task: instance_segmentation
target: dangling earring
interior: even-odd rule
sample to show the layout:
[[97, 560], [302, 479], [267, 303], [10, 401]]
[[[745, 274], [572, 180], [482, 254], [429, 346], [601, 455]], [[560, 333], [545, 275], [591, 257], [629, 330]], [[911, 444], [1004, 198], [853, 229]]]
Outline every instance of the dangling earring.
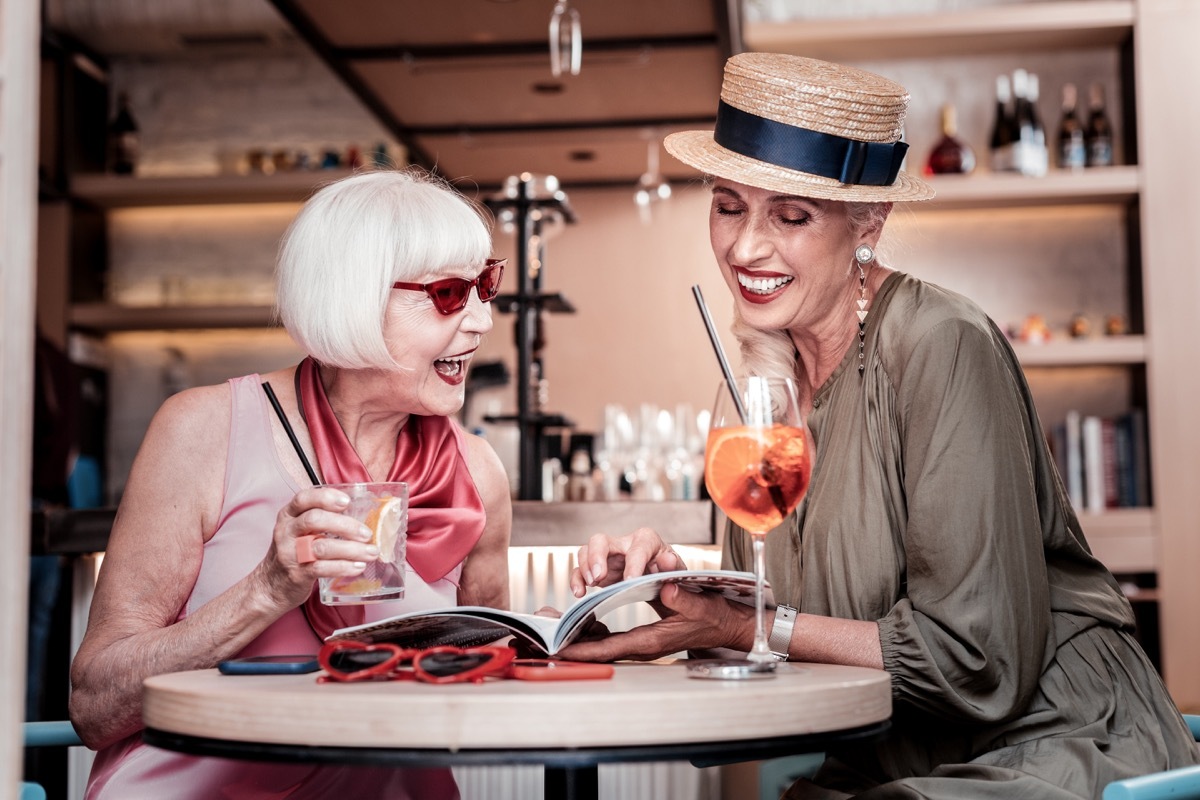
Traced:
[[871, 263], [875, 255], [872, 247], [865, 243], [858, 246], [855, 251], [854, 256], [858, 271], [860, 297], [857, 301], [859, 360], [858, 370], [861, 376], [865, 369], [865, 321], [867, 316], [866, 285], [865, 265]]

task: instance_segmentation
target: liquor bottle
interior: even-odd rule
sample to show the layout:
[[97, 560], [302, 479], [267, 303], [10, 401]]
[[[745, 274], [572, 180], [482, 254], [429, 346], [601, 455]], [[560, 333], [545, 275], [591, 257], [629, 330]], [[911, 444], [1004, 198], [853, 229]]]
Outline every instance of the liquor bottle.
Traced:
[[1106, 112], [1103, 84], [1093, 83], [1089, 90], [1089, 115], [1084, 133], [1086, 148], [1086, 167], [1105, 167], [1113, 165], [1113, 153], [1112, 126]]
[[1062, 114], [1058, 131], [1057, 156], [1058, 168], [1074, 170], [1083, 168], [1086, 163], [1086, 151], [1083, 125], [1078, 114], [1078, 95], [1076, 86], [1072, 83], [1065, 83], [1062, 89]]
[[1037, 176], [1043, 176], [1048, 172], [1049, 156], [1045, 128], [1038, 107], [1038, 103], [1040, 95], [1038, 75], [1030, 72], [1027, 77], [1027, 89], [1026, 93], [1029, 109], [1029, 115], [1032, 122], [1032, 140], [1033, 144], [1029, 156], [1029, 169], [1026, 174]]
[[1027, 97], [1028, 85], [1028, 73], [1023, 69], [1015, 69], [1012, 74], [1013, 103], [1016, 137], [1013, 147], [1013, 169], [1024, 174], [1029, 174], [1033, 143], [1033, 122]]
[[109, 165], [114, 173], [128, 175], [134, 173], [139, 153], [139, 130], [130, 108], [128, 93], [123, 92], [118, 95], [117, 111], [111, 120], [108, 127]]
[[1012, 106], [1012, 94], [1010, 80], [1008, 74], [1002, 74], [996, 77], [996, 104], [989, 146], [990, 164], [992, 171], [998, 172], [1011, 171], [1015, 168], [1014, 161], [1014, 147], [1019, 135]]
[[952, 104], [944, 104], [941, 110], [941, 122], [942, 136], [931, 152], [926, 162], [924, 171], [926, 175], [939, 174], [964, 174], [972, 172], [975, 165], [975, 155], [971, 148], [957, 137], [956, 111]]

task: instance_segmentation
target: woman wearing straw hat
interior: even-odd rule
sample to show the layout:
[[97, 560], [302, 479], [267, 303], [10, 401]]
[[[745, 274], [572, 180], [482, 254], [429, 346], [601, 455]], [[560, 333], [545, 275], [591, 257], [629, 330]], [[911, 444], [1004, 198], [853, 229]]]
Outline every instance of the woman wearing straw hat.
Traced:
[[[665, 140], [669, 153], [711, 176], [711, 244], [735, 305], [735, 327], [745, 372], [795, 378], [817, 448], [812, 482], [803, 505], [768, 540], [767, 573], [780, 609], [767, 623], [777, 658], [875, 667], [891, 673], [894, 703], [893, 727], [885, 740], [831, 753], [817, 776], [794, 785], [785, 797], [1092, 798], [1111, 780], [1196, 763], [1194, 742], [1154, 668], [1133, 637], [1134, 617], [1114, 578], [1092, 555], [1059, 479], [1018, 361], [997, 326], [970, 300], [887, 267], [875, 251], [893, 203], [930, 199], [931, 187], [899, 170], [907, 146], [900, 141], [908, 97], [904, 87], [868, 72], [798, 57], [750, 52], [727, 61], [715, 132], [676, 133]], [[569, 647], [562, 656], [587, 660], [657, 657], [686, 650], [751, 647], [754, 611], [743, 605], [667, 588], [661, 598], [668, 615], [654, 624]], [[653, 531], [643, 529], [622, 538], [595, 537], [581, 551], [571, 582], [576, 593], [648, 570], [678, 569], [683, 563]], [[749, 537], [733, 529], [725, 538], [725, 566], [744, 569], [751, 563]]]
[[[448, 800], [460, 796], [450, 769], [397, 769], [305, 764], [264, 764], [178, 755], [141, 744], [141, 688], [144, 677], [166, 672], [208, 668], [238, 656], [314, 653], [334, 629], [412, 611], [458, 604], [508, 607], [507, 553], [511, 523], [510, 487], [498, 458], [484, 441], [464, 433], [452, 418], [461, 409], [470, 359], [492, 325], [490, 302], [499, 290], [503, 264], [486, 258], [492, 245], [484, 215], [452, 188], [418, 170], [361, 173], [324, 187], [307, 202], [284, 236], [277, 264], [279, 313], [288, 333], [309, 356], [296, 366], [183, 391], [167, 400], [150, 425], [127, 482], [97, 586], [86, 635], [72, 668], [71, 719], [86, 744], [98, 751], [86, 796], [95, 798], [432, 798]], [[404, 598], [368, 605], [328, 606], [319, 601], [317, 579], [356, 576], [381, 555], [367, 527], [340, 513], [351, 499], [339, 490], [310, 484], [402, 480], [409, 489]]]

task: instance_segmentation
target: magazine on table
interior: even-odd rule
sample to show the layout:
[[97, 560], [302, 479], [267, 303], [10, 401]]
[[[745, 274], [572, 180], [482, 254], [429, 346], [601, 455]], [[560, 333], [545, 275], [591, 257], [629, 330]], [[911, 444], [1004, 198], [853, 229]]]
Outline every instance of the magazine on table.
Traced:
[[[634, 603], [655, 601], [666, 583], [673, 583], [688, 591], [718, 593], [729, 599], [754, 605], [755, 576], [751, 573], [722, 570], [679, 570], [642, 575], [591, 592], [574, 602], [557, 618], [477, 606], [461, 606], [411, 612], [375, 622], [339, 629], [329, 636], [325, 641], [354, 640], [366, 643], [390, 642], [408, 648], [423, 648], [442, 645], [465, 647], [487, 644], [509, 635], [515, 635], [551, 656], [573, 641], [594, 622], [617, 608]], [[775, 605], [768, 586], [764, 597], [768, 606]]]

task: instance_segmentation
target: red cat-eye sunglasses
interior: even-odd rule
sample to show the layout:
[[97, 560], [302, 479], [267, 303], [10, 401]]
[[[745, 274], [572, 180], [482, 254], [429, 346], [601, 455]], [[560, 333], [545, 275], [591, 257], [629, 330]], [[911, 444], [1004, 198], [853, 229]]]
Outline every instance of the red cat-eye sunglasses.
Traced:
[[393, 288], [418, 291], [423, 291], [429, 296], [438, 312], [443, 315], [450, 315], [463, 309], [467, 305], [471, 288], [475, 287], [481, 302], [488, 303], [498, 295], [504, 268], [508, 259], [487, 259], [485, 269], [473, 280], [458, 278], [447, 278], [423, 284], [398, 281], [393, 284]]

